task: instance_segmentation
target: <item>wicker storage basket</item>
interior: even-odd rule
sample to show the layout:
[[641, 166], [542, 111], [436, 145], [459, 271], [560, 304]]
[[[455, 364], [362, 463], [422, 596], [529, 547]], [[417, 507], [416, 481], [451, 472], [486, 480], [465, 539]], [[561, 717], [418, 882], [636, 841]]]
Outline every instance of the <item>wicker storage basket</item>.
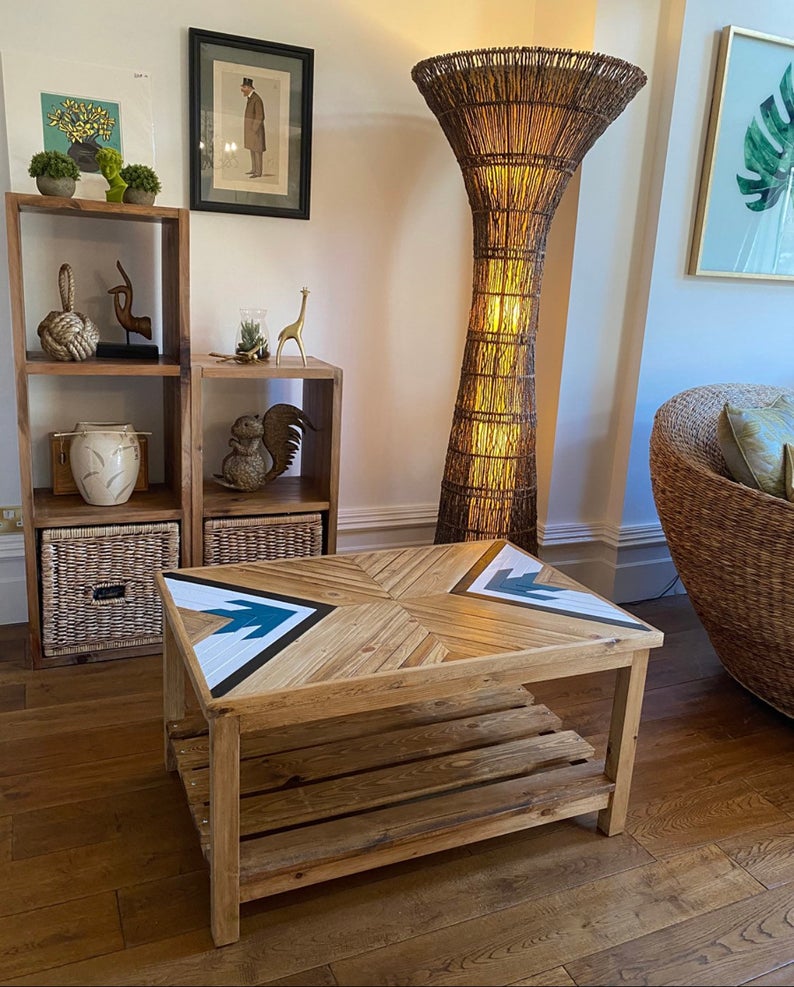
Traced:
[[213, 565], [318, 555], [322, 554], [322, 522], [320, 513], [307, 514], [213, 519], [204, 522], [204, 564]]
[[44, 529], [41, 536], [40, 559], [42, 590], [42, 645], [46, 657], [160, 643], [162, 639], [162, 606], [153, 581], [155, 570], [179, 567], [179, 527], [175, 522], [95, 527]]

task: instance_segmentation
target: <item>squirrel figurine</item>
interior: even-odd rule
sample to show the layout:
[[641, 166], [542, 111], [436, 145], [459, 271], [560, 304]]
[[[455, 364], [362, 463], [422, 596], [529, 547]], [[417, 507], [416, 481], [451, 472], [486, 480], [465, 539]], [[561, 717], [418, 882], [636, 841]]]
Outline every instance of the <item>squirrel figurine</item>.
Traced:
[[221, 474], [214, 474], [215, 478], [225, 486], [236, 489], [249, 492], [259, 489], [263, 484], [266, 474], [265, 463], [260, 451], [264, 429], [263, 421], [260, 415], [248, 414], [237, 418], [231, 427], [232, 437], [228, 440], [232, 450], [222, 461]]

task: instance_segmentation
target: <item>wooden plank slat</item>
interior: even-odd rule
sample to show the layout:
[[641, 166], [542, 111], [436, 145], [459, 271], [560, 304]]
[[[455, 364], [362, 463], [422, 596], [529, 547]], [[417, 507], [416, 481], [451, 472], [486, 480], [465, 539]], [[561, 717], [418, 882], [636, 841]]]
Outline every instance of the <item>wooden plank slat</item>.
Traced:
[[[454, 751], [466, 750], [557, 730], [561, 727], [561, 720], [543, 705], [450, 720], [333, 742], [304, 749], [266, 755], [254, 755], [249, 744], [242, 742], [240, 787], [243, 794], [345, 775], [388, 765], [394, 765]], [[199, 762], [196, 747], [178, 746], [180, 771], [190, 771], [189, 777], [202, 794], [208, 792], [208, 764], [207, 753]]]
[[525, 651], [471, 660], [448, 662], [422, 669], [407, 669], [378, 673], [368, 678], [309, 684], [300, 688], [286, 689], [252, 696], [231, 694], [207, 702], [207, 711], [209, 716], [240, 715], [242, 733], [280, 726], [286, 723], [307, 723], [328, 717], [430, 700], [443, 696], [542, 681], [549, 678], [570, 676], [627, 665], [633, 660], [629, 642], [620, 642], [613, 638], [596, 640], [566, 648], [541, 648], [533, 653]]
[[189, 574], [232, 584], [240, 588], [248, 588], [263, 592], [269, 591], [337, 606], [351, 606], [389, 599], [388, 593], [347, 555], [316, 558], [300, 558], [252, 563], [248, 562], [229, 566], [217, 566], [208, 574], [206, 569], [187, 570]]
[[449, 592], [491, 547], [494, 542], [473, 542], [450, 545], [430, 546], [374, 553], [362, 553], [353, 557], [363, 570], [369, 573], [393, 598], [414, 597]]
[[233, 690], [234, 696], [254, 695], [260, 692], [373, 674], [412, 665], [411, 658], [416, 649], [422, 648], [424, 665], [440, 664], [449, 655], [447, 650], [395, 601], [383, 601], [337, 609], [285, 648], [273, 659], [251, 674]]
[[34, 674], [26, 682], [26, 708], [61, 706], [68, 703], [153, 693], [158, 691], [158, 683], [161, 672], [161, 664], [158, 655], [133, 661], [117, 661], [89, 663], [50, 669], [46, 675]]
[[343, 819], [333, 820], [243, 842], [240, 851], [241, 900], [248, 900], [454, 846], [464, 839], [474, 841], [605, 807], [614, 784], [603, 775], [603, 762], [590, 762], [447, 794], [416, 803], [402, 804]]
[[[480, 783], [533, 772], [593, 756], [593, 748], [571, 730], [546, 736], [432, 757], [404, 764], [258, 796], [242, 798], [239, 831], [246, 836], [271, 830], [369, 810], [386, 805], [392, 805]], [[489, 796], [484, 791], [481, 796], [487, 800]]]
[[[240, 833], [245, 836], [370, 809], [509, 776], [517, 776], [591, 757], [594, 749], [571, 731], [527, 737], [526, 728], [534, 732], [543, 722], [554, 723], [557, 718], [541, 709], [533, 718], [523, 720], [521, 741], [490, 743], [479, 749], [464, 746], [465, 731], [455, 730], [447, 741], [453, 752], [441, 757], [435, 744], [427, 745], [423, 736], [411, 732], [410, 746], [403, 741], [401, 760], [388, 742], [385, 749], [374, 744], [370, 761], [377, 765], [390, 756], [388, 767], [367, 768], [366, 751], [333, 752], [334, 744], [321, 749], [317, 763], [312, 762], [314, 749], [310, 749], [305, 767], [297, 761], [294, 774], [268, 770], [268, 764], [251, 763], [241, 790]], [[207, 807], [210, 794], [208, 770], [185, 770], [180, 772], [191, 812], [205, 852], [210, 842], [211, 825]], [[185, 756], [177, 752], [177, 762]], [[299, 778], [303, 784], [292, 784]]]
[[548, 970], [541, 973], [519, 981], [514, 982], [510, 987], [576, 987], [574, 982], [563, 967], [558, 967], [552, 970]]
[[[467, 717], [398, 730], [324, 744], [300, 750], [262, 756], [251, 755], [249, 745], [243, 745], [240, 768], [240, 790], [243, 795], [326, 780], [387, 766], [402, 764], [456, 751], [467, 751], [560, 729], [561, 720], [544, 706], [532, 706], [525, 709]], [[196, 749], [178, 744], [180, 769], [189, 780], [198, 798], [205, 798], [208, 791], [208, 759], [196, 764]], [[188, 760], [197, 766], [186, 770]]]
[[[495, 711], [519, 709], [532, 705], [534, 697], [523, 685], [511, 688], [499, 688], [485, 691], [476, 695], [458, 695], [351, 716], [335, 717], [313, 723], [310, 728], [303, 724], [295, 726], [288, 725], [256, 734], [250, 734], [242, 739], [242, 758], [285, 752], [384, 733], [408, 727], [418, 727], [466, 717], [483, 715]], [[208, 733], [206, 721], [200, 715], [186, 718], [170, 728], [171, 738], [187, 740], [187, 749], [181, 752], [180, 763], [185, 770], [208, 764], [208, 741], [198, 735]]]
[[500, 600], [453, 594], [439, 594], [418, 599], [401, 599], [401, 605], [447, 645], [452, 652], [474, 656], [505, 651], [582, 642], [598, 637], [607, 638], [635, 639], [637, 648], [656, 646], [662, 638], [657, 632], [639, 627], [629, 627], [576, 615], [522, 607]]
[[[104, 879], [110, 874], [124, 878], [134, 871], [133, 848], [156, 844], [158, 851], [191, 849], [190, 859], [200, 862], [201, 858], [195, 853], [193, 828], [181, 790], [174, 780], [163, 773], [161, 787], [119, 793], [113, 792], [94, 799], [57, 805], [17, 814], [14, 818], [13, 853], [15, 875], [7, 874], [6, 897], [10, 895], [10, 885], [15, 885], [30, 909], [47, 902], [48, 898], [36, 897], [38, 889], [23, 887], [25, 868], [22, 861], [29, 858], [28, 874], [32, 884], [40, 883], [48, 866], [46, 882], [56, 879], [56, 872], [63, 871], [64, 883], [50, 886], [51, 902], [62, 891], [68, 897], [84, 887], [81, 881], [93, 870]], [[71, 887], [67, 885], [70, 855], [72, 866], [82, 873], [71, 876]], [[93, 846], [68, 854], [63, 852]]]
[[26, 705], [26, 686], [22, 683], [13, 683], [15, 684], [0, 685], [0, 714], [14, 710], [24, 709]]

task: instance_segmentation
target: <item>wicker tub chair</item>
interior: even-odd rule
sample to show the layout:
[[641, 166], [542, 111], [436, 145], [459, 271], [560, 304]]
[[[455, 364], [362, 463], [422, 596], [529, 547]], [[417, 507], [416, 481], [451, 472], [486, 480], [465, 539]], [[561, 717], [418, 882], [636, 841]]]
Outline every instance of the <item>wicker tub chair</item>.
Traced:
[[794, 391], [782, 387], [742, 384], [719, 384], [691, 388], [669, 399], [656, 413], [650, 443], [650, 469], [654, 499], [671, 556], [695, 610], [726, 670], [744, 687], [783, 714], [794, 718], [794, 503], [741, 485], [730, 478], [717, 441], [717, 418], [726, 401], [745, 408], [767, 405], [782, 393], [794, 398]]

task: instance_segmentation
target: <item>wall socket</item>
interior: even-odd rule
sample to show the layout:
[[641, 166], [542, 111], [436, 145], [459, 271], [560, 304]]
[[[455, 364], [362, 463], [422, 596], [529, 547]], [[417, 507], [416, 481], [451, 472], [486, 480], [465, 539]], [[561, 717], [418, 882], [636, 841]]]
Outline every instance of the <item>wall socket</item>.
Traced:
[[0, 507], [0, 535], [7, 534], [21, 534], [23, 525], [22, 516], [22, 510], [21, 506], [13, 506], [11, 507]]

